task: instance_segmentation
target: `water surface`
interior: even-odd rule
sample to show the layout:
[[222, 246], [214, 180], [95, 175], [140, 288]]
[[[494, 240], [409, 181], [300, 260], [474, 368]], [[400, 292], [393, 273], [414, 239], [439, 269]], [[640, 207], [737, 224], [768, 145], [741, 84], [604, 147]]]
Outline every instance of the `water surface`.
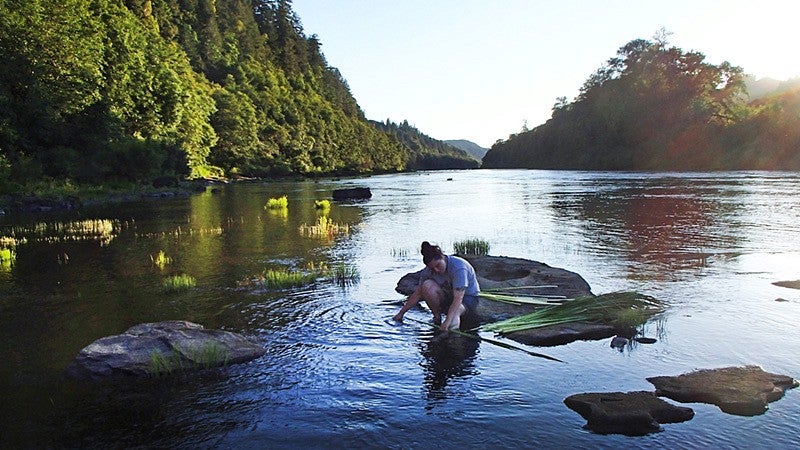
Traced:
[[[796, 448], [800, 395], [792, 390], [760, 417], [733, 417], [711, 405], [691, 404], [696, 418], [647, 437], [601, 436], [582, 429], [585, 420], [562, 404], [564, 397], [580, 392], [653, 390], [645, 377], [678, 374], [697, 369], [756, 364], [771, 372], [800, 377], [798, 324], [800, 291], [774, 286], [775, 281], [800, 279], [800, 174], [757, 172], [713, 173], [631, 173], [483, 170], [405, 174], [341, 180], [231, 185], [189, 197], [94, 208], [69, 214], [0, 217], [1, 246], [13, 248], [13, 262], [0, 264], [0, 414], [2, 447], [443, 448], [694, 448]], [[421, 268], [418, 245], [426, 239], [450, 251], [454, 242], [470, 238], [488, 240], [491, 254], [532, 259], [580, 273], [597, 294], [630, 289], [657, 297], [669, 306], [666, 314], [643, 329], [659, 342], [616, 350], [606, 340], [532, 349], [566, 361], [564, 365], [466, 339], [437, 340], [428, 326], [410, 322], [396, 326], [387, 321], [399, 308], [394, 286], [403, 274]], [[136, 323], [180, 319], [255, 336], [268, 354], [250, 363], [195, 374], [116, 385], [86, 385], [63, 379], [62, 371], [81, 348], [99, 337], [120, 333]], [[361, 280], [345, 287], [323, 280], [309, 287], [281, 291], [258, 289], [248, 282], [267, 268], [299, 268], [322, 264], [346, 264], [358, 270]], [[333, 188], [369, 186], [373, 199], [354, 204], [333, 204], [328, 215], [335, 223], [350, 225], [349, 233], [322, 237], [302, 235], [298, 228], [319, 219], [313, 201], [330, 197]], [[183, 293], [164, 294], [161, 280], [177, 273], [196, 277], [197, 288]], [[284, 213], [263, 209], [268, 198], [288, 196], [290, 206]], [[173, 261], [161, 270], [150, 260], [162, 249]], [[411, 310], [409, 317], [427, 321], [426, 312]]]

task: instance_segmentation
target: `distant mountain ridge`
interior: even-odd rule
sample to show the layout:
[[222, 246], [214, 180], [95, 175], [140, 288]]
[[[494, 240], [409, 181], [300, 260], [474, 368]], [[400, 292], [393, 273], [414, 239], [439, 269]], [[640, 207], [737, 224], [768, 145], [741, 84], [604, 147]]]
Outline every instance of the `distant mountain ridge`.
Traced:
[[471, 155], [455, 146], [449, 144], [426, 135], [405, 120], [400, 125], [387, 119], [386, 122], [368, 121], [377, 129], [395, 137], [398, 141], [408, 152], [408, 160], [406, 167], [411, 170], [471, 169], [480, 167], [480, 160], [476, 161]]
[[784, 80], [780, 80], [769, 78], [765, 78], [755, 79], [755, 77], [749, 76], [745, 78], [745, 86], [751, 101], [758, 99], [783, 93], [800, 87], [800, 77]]
[[462, 140], [448, 140], [442, 141], [465, 152], [477, 160], [481, 161], [489, 149], [488, 148], [484, 148], [473, 142], [468, 140], [460, 139]]

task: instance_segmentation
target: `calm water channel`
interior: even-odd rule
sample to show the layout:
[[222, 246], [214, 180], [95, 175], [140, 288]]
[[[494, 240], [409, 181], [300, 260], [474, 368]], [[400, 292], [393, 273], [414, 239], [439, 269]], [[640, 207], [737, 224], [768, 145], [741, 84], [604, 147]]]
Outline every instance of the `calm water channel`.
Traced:
[[[691, 404], [695, 418], [646, 437], [602, 436], [582, 429], [585, 420], [562, 404], [564, 397], [581, 392], [653, 390], [645, 377], [680, 374], [697, 369], [756, 364], [771, 372], [800, 377], [800, 291], [774, 286], [772, 282], [800, 279], [800, 173], [614, 173], [478, 170], [391, 175], [331, 181], [237, 184], [189, 197], [89, 209], [72, 214], [0, 217], [0, 247], [14, 250], [0, 268], [0, 447], [340, 448], [799, 448], [800, 390], [791, 390], [760, 417], [729, 416], [713, 405]], [[433, 340], [430, 328], [410, 322], [397, 327], [387, 323], [403, 298], [393, 291], [399, 276], [422, 267], [417, 247], [427, 239], [451, 251], [453, 242], [476, 237], [490, 242], [490, 254], [528, 258], [580, 273], [598, 294], [631, 289], [657, 297], [669, 306], [666, 315], [644, 327], [659, 342], [616, 350], [605, 340], [534, 349], [567, 362], [557, 363], [465, 339]], [[116, 385], [76, 383], [62, 378], [63, 370], [82, 347], [103, 336], [121, 333], [133, 324], [179, 318], [257, 337], [268, 354], [250, 363], [195, 374]], [[345, 288], [324, 280], [306, 288], [282, 291], [255, 289], [245, 283], [268, 268], [303, 268], [312, 263], [343, 263], [358, 270], [361, 279]], [[317, 221], [314, 200], [330, 198], [333, 188], [369, 186], [374, 198], [359, 204], [333, 204], [328, 217], [350, 230], [330, 238], [303, 236], [298, 227]], [[162, 293], [162, 279], [181, 272], [196, 277], [197, 287], [175, 295]], [[285, 214], [264, 210], [267, 198], [288, 195], [289, 207]], [[163, 250], [173, 261], [160, 270], [150, 259]], [[411, 310], [410, 317], [428, 321], [427, 313]]]

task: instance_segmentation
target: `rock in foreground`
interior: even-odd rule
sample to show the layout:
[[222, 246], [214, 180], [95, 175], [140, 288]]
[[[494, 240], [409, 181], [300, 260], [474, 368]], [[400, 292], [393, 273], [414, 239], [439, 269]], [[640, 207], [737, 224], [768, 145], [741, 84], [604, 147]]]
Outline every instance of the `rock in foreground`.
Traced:
[[573, 395], [563, 400], [566, 405], [587, 420], [586, 428], [601, 434], [622, 434], [632, 436], [639, 436], [661, 431], [660, 424], [684, 422], [693, 418], [694, 412], [691, 408], [676, 406], [656, 397], [654, 393], [640, 391], [636, 392], [586, 393]]
[[263, 355], [265, 351], [260, 345], [238, 334], [220, 330], [209, 330], [200, 325], [185, 321], [165, 321], [165, 322], [141, 324], [130, 328], [123, 334], [105, 337], [97, 340], [81, 350], [67, 370], [67, 374], [76, 379], [93, 381], [130, 376], [149, 376], [181, 370], [212, 367], [245, 362]]
[[782, 398], [786, 390], [798, 386], [798, 381], [788, 376], [767, 373], [757, 366], [744, 366], [701, 370], [677, 376], [660, 376], [646, 379], [656, 387], [656, 394], [681, 402], [698, 402], [715, 404], [724, 412], [735, 415], [750, 416], [763, 414], [768, 408], [767, 404]]

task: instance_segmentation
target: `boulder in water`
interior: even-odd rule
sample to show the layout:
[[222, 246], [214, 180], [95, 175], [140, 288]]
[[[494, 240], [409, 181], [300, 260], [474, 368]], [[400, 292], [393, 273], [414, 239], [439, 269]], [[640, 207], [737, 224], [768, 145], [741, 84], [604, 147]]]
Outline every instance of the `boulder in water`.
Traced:
[[659, 376], [646, 379], [656, 387], [656, 394], [681, 402], [699, 402], [717, 405], [724, 412], [735, 415], [750, 416], [763, 414], [768, 408], [767, 404], [782, 398], [786, 390], [798, 386], [798, 381], [792, 377], [765, 372], [759, 366], [751, 366], [700, 370], [677, 376]]
[[563, 401], [566, 405], [587, 420], [586, 428], [601, 434], [622, 434], [632, 436], [639, 436], [661, 431], [661, 424], [684, 422], [693, 418], [694, 412], [691, 408], [676, 406], [656, 397], [652, 392], [637, 391], [637, 392], [586, 393], [569, 396]]
[[160, 375], [174, 371], [221, 366], [228, 364], [242, 363], [263, 355], [265, 351], [259, 344], [241, 335], [227, 331], [206, 329], [201, 325], [186, 321], [167, 321], [136, 325], [120, 335], [108, 336], [97, 340], [81, 350], [67, 369], [67, 375], [79, 380], [98, 381], [112, 378]]

